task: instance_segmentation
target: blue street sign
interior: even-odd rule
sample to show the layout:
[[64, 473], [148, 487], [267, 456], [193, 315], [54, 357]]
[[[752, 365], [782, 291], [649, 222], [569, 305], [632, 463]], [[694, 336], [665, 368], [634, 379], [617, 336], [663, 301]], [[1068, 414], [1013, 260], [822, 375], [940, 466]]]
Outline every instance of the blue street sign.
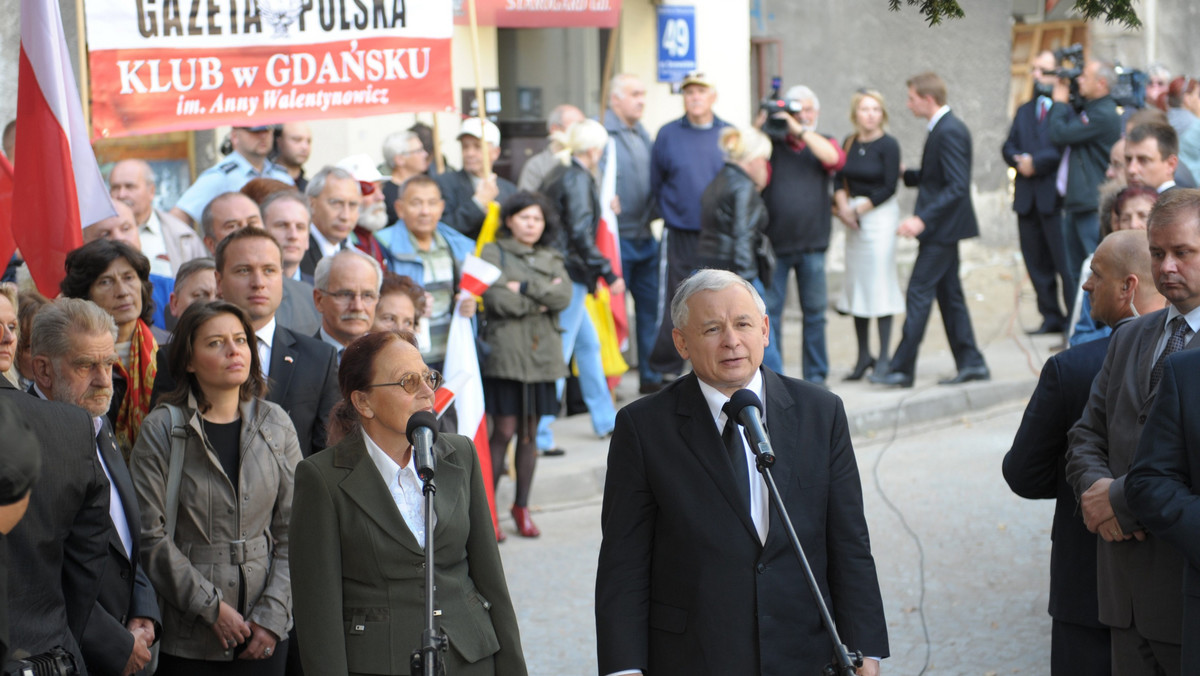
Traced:
[[693, 6], [661, 5], [657, 7], [658, 25], [658, 82], [677, 82], [682, 80], [686, 74], [697, 69], [696, 62], [695, 31], [695, 10]]

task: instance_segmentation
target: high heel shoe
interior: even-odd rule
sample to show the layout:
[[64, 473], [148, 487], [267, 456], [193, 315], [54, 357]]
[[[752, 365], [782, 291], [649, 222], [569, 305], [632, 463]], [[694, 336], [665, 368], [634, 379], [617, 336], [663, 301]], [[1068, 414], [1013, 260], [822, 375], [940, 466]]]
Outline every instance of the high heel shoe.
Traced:
[[867, 371], [875, 367], [876, 363], [876, 359], [869, 359], [864, 361], [859, 361], [852, 372], [843, 379], [845, 381], [859, 381], [865, 376]]
[[511, 510], [512, 516], [516, 524], [518, 532], [522, 537], [533, 538], [540, 536], [541, 532], [532, 521], [528, 507], [521, 507], [514, 505]]

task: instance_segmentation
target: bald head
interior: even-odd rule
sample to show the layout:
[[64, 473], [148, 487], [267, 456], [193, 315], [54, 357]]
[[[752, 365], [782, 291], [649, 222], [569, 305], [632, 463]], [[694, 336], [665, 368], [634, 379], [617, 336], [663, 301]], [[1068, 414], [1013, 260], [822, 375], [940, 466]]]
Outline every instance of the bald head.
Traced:
[[136, 222], [140, 225], [148, 220], [152, 209], [155, 192], [155, 179], [152, 169], [148, 163], [139, 159], [128, 159], [117, 162], [113, 167], [109, 176], [110, 196], [128, 205], [133, 211]]
[[140, 252], [140, 238], [133, 211], [124, 203], [116, 199], [112, 199], [112, 204], [117, 216], [100, 220], [88, 226], [83, 229], [83, 243], [86, 244], [98, 239], [110, 239], [124, 242]]
[[1123, 230], [1111, 233], [1102, 240], [1094, 253], [1091, 266], [1092, 275], [1084, 285], [1085, 290], [1091, 295], [1093, 318], [1109, 326], [1114, 326], [1125, 318], [1152, 312], [1164, 308], [1165, 300], [1158, 292], [1154, 283], [1147, 233], [1143, 230]]

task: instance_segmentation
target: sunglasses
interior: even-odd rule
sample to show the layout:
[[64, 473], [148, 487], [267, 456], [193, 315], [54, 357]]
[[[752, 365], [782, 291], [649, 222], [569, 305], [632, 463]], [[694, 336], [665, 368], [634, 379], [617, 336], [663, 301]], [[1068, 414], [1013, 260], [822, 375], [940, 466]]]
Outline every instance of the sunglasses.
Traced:
[[408, 394], [416, 394], [420, 387], [422, 381], [429, 386], [430, 390], [437, 391], [443, 383], [443, 378], [442, 374], [434, 370], [428, 370], [423, 373], [410, 372], [403, 375], [399, 381], [386, 383], [382, 383], [367, 385], [365, 389], [379, 387], [398, 386], [405, 390]]

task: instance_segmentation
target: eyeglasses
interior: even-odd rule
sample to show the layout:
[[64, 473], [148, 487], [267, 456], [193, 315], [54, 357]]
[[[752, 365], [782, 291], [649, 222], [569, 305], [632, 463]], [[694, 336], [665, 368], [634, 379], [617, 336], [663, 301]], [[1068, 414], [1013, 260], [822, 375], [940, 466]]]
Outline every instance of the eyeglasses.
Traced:
[[342, 290], [333, 292], [322, 289], [321, 292], [334, 298], [339, 304], [348, 305], [356, 299], [360, 299], [365, 305], [372, 305], [377, 303], [379, 299], [379, 295], [372, 291], [358, 292], [347, 290]]
[[397, 386], [401, 387], [409, 394], [416, 394], [420, 387], [422, 380], [432, 391], [437, 391], [443, 383], [443, 377], [440, 372], [433, 370], [428, 370], [423, 373], [410, 372], [405, 374], [396, 382], [372, 384], [366, 386], [366, 389], [378, 387]]

